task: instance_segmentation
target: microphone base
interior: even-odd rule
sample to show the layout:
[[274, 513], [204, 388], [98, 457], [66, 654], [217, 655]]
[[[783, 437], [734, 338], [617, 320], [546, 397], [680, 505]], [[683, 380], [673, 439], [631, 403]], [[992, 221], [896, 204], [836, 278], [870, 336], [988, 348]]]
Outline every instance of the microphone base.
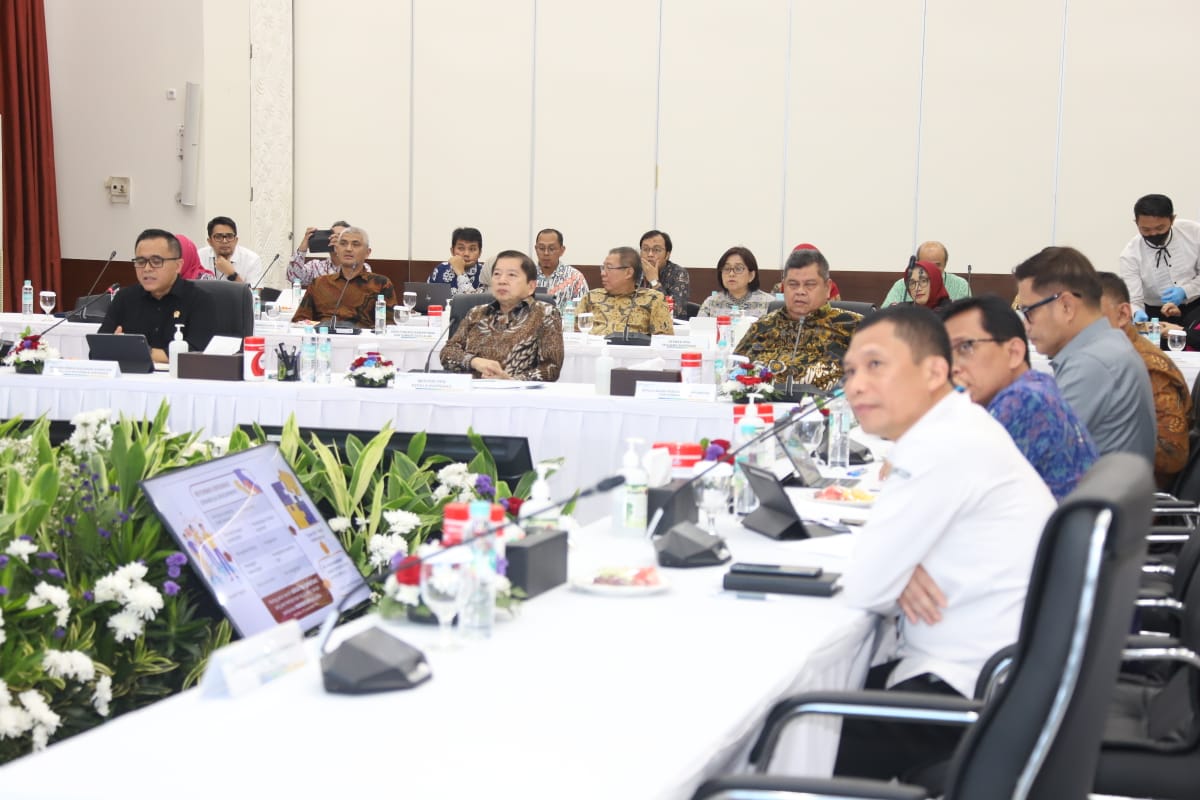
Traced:
[[428, 680], [433, 674], [421, 651], [377, 628], [370, 628], [349, 638], [332, 651], [323, 655], [321, 660], [324, 688], [328, 693], [361, 694], [410, 689]]
[[605, 336], [606, 343], [612, 345], [639, 346], [650, 346], [652, 337], [648, 334], [635, 332], [619, 332], [617, 333], [611, 333]]
[[712, 535], [690, 522], [681, 522], [669, 529], [666, 534], [656, 539], [654, 545], [658, 555], [658, 563], [664, 567], [688, 568], [720, 565], [729, 561], [732, 556], [724, 539]]

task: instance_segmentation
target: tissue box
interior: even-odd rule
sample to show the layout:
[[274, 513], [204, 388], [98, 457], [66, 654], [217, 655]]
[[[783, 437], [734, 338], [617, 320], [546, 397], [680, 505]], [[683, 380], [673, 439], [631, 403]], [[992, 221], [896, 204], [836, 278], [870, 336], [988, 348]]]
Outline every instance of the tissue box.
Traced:
[[187, 352], [178, 355], [178, 377], [192, 379], [227, 380], [243, 381], [243, 354], [225, 355], [217, 355]]
[[566, 582], [567, 576], [567, 532], [562, 530], [541, 531], [518, 541], [506, 543], [505, 552], [507, 563], [506, 575], [514, 586], [522, 589], [529, 599]]
[[694, 523], [698, 521], [698, 510], [692, 486], [679, 490], [688, 482], [684, 479], [675, 479], [662, 486], [649, 488], [647, 498], [647, 520], [652, 519], [659, 508], [663, 508], [664, 514], [655, 533], [661, 534], [677, 523], [685, 521]]
[[610, 375], [611, 387], [610, 395], [634, 397], [636, 390], [637, 381], [681, 382], [681, 372], [677, 370], [642, 370], [622, 368], [613, 368]]

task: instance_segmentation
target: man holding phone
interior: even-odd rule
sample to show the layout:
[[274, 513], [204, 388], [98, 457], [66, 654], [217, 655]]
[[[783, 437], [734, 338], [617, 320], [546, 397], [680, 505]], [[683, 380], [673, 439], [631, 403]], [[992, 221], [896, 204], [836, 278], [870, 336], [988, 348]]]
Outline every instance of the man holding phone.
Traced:
[[[338, 238], [345, 229], [350, 227], [348, 222], [341, 220], [335, 222], [327, 229], [307, 228], [289, 264], [286, 274], [289, 284], [299, 280], [305, 289], [319, 276], [336, 272], [339, 268], [334, 262], [333, 256]], [[326, 257], [306, 259], [309, 252], [316, 254], [324, 253]], [[364, 264], [364, 271], [371, 272], [369, 265]]]

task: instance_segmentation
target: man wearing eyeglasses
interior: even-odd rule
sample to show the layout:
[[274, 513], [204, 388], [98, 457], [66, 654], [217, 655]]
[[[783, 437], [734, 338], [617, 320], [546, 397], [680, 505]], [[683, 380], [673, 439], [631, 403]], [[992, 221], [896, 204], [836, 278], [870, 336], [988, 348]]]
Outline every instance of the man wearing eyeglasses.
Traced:
[[1113, 330], [1101, 312], [1101, 286], [1094, 267], [1082, 253], [1070, 247], [1047, 247], [1016, 267], [1013, 274], [1018, 283], [1017, 311], [1024, 316], [1029, 340], [1040, 352], [1048, 355], [1061, 393], [1091, 434], [1101, 455], [1120, 451], [1137, 453], [1154, 463], [1156, 441], [1155, 416], [1151, 386], [1145, 365], [1123, 333]]
[[254, 252], [239, 245], [236, 223], [230, 218], [225, 216], [217, 216], [207, 223], [208, 246], [199, 249], [198, 254], [202, 263], [216, 278], [252, 284], [257, 283], [263, 269], [261, 257]]
[[179, 277], [182, 252], [179, 240], [172, 234], [162, 229], [146, 229], [136, 239], [133, 266], [139, 283], [121, 289], [115, 294], [98, 333], [125, 333], [146, 335], [154, 362], [168, 363], [167, 347], [174, 335], [176, 324], [181, 324], [184, 337], [192, 351], [204, 350], [214, 334], [215, 305], [211, 297], [195, 287], [192, 282]]
[[686, 319], [690, 288], [690, 276], [686, 269], [670, 260], [673, 247], [671, 237], [666, 233], [656, 230], [652, 230], [643, 234], [639, 242], [642, 267], [642, 276], [639, 280], [639, 285], [655, 290], [672, 299], [675, 318]]
[[592, 313], [594, 322], [591, 334], [601, 336], [615, 333], [672, 334], [674, 330], [673, 321], [662, 294], [654, 289], [638, 288], [642, 268], [638, 252], [630, 247], [619, 247], [611, 250], [605, 258], [601, 270], [603, 288], [591, 290], [580, 299], [577, 314]]
[[547, 228], [538, 232], [535, 241], [535, 249], [539, 270], [537, 285], [538, 291], [548, 293], [553, 296], [554, 303], [558, 306], [568, 300], [579, 298], [590, 290], [583, 273], [561, 260], [565, 249], [562, 232], [555, 229]]
[[1097, 459], [1096, 447], [1090, 434], [1063, 397], [1053, 376], [1031, 369], [1023, 321], [1005, 300], [990, 295], [958, 300], [941, 311], [951, 343], [953, 383], [977, 404], [983, 406], [1007, 431], [1021, 452], [1042, 478], [1058, 502], [1074, 490], [1078, 482]]

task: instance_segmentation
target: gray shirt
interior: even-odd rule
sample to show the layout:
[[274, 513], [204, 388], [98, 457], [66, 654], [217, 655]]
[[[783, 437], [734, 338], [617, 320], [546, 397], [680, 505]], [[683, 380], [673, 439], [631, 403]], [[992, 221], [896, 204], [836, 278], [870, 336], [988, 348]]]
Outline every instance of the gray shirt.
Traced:
[[1100, 318], [1079, 332], [1050, 362], [1063, 396], [1091, 434], [1101, 455], [1113, 452], [1130, 452], [1141, 455], [1153, 465], [1156, 445], [1156, 420], [1152, 389], [1145, 364], [1124, 333], [1111, 327], [1106, 319]]

